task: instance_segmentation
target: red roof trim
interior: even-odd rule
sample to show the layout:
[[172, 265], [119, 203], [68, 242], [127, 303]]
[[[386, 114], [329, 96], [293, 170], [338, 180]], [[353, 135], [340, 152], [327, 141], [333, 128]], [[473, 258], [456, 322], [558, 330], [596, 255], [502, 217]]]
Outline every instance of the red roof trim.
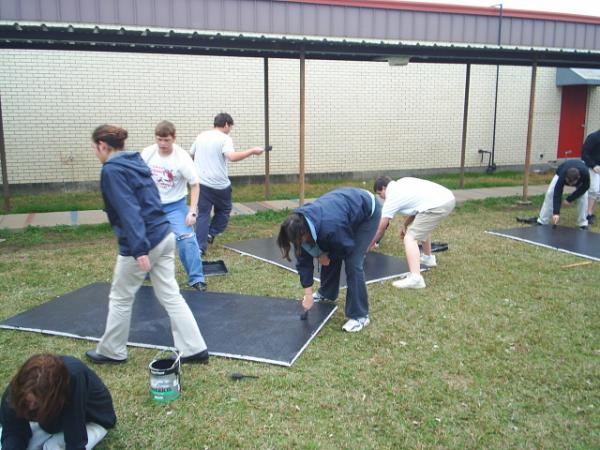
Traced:
[[[499, 16], [499, 8], [495, 7], [478, 7], [472, 6], [417, 2], [398, 0], [274, 0], [282, 2], [326, 5], [371, 8], [384, 9], [418, 11], [421, 12], [431, 12], [493, 16]], [[570, 22], [576, 22], [594, 24], [600, 24], [600, 17], [561, 13], [533, 11], [503, 8], [503, 17], [512, 17], [530, 19]]]

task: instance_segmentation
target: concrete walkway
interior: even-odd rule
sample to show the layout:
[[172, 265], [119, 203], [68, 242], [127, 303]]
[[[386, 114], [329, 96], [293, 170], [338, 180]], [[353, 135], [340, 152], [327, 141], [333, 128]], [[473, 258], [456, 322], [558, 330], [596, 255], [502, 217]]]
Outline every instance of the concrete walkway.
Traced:
[[[11, 229], [19, 229], [31, 226], [79, 225], [86, 224], [99, 224], [107, 222], [106, 214], [100, 210], [80, 211], [20, 214], [0, 215], [0, 228]], [[452, 191], [458, 202], [491, 198], [518, 196], [522, 195], [523, 186], [513, 186], [511, 187], [502, 187], [456, 190]], [[298, 207], [298, 199], [294, 200], [279, 200], [244, 203], [234, 203], [232, 215], [246, 215], [255, 214], [257, 211], [291, 209]], [[543, 185], [529, 186], [529, 195], [540, 195], [545, 193], [547, 186]]]

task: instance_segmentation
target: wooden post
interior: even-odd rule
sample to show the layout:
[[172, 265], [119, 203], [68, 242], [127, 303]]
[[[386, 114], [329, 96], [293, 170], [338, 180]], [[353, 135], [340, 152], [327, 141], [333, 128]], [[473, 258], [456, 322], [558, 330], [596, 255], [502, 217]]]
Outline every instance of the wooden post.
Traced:
[[3, 121], [1, 101], [1, 94], [0, 96], [0, 161], [3, 184], [4, 209], [7, 213], [11, 210], [10, 201], [10, 192], [8, 179], [7, 166], [3, 126]]
[[[265, 148], [269, 147], [269, 79], [268, 62], [268, 58], [264, 57], [264, 121], [265, 143]], [[270, 192], [270, 152], [264, 152], [265, 160], [265, 199], [269, 200]]]
[[305, 54], [303, 49], [300, 54], [300, 114], [299, 147], [300, 145], [299, 154], [299, 204], [304, 205], [305, 187]]
[[537, 61], [534, 61], [532, 66], [529, 109], [526, 151], [524, 171], [523, 194], [520, 204], [530, 204], [528, 197], [528, 184], [531, 153], [531, 148], [533, 129], [533, 120], [535, 100], [536, 77], [537, 73]]
[[468, 117], [469, 99], [470, 77], [471, 65], [469, 62], [466, 66], [465, 91], [464, 98], [463, 121], [462, 137], [460, 171], [459, 186], [460, 190], [464, 188], [465, 157], [466, 149], [467, 131]]

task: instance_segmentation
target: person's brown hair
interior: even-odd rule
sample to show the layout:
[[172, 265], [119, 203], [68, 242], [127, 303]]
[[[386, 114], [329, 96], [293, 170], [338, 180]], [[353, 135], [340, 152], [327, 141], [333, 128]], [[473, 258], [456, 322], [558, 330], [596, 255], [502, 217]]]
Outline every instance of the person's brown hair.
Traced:
[[[70, 375], [62, 359], [55, 355], [49, 354], [36, 354], [29, 358], [21, 367], [10, 383], [10, 404], [18, 417], [44, 424], [50, 422], [59, 415], [70, 396]], [[37, 407], [32, 410], [28, 400], [31, 396], [37, 400]]]
[[282, 252], [282, 255], [286, 260], [291, 261], [289, 254], [292, 244], [294, 247], [296, 256], [300, 256], [301, 252], [302, 239], [304, 235], [308, 233], [308, 227], [303, 215], [298, 213], [291, 213], [284, 221], [281, 225], [277, 240], [277, 244]]
[[175, 125], [171, 122], [165, 120], [158, 123], [155, 128], [155, 136], [164, 137], [168, 137], [170, 136], [175, 137], [176, 133]]
[[577, 184], [580, 178], [580, 173], [578, 169], [574, 167], [572, 167], [567, 170], [565, 178], [565, 183], [569, 186], [573, 186]]
[[128, 136], [127, 130], [115, 125], [104, 124], [97, 127], [94, 131], [92, 135], [92, 139], [96, 144], [101, 141], [105, 143], [115, 150], [122, 150], [124, 147], [124, 143]]
[[377, 177], [374, 183], [373, 189], [375, 193], [377, 193], [383, 189], [385, 187], [392, 181], [390, 177], [381, 175]]

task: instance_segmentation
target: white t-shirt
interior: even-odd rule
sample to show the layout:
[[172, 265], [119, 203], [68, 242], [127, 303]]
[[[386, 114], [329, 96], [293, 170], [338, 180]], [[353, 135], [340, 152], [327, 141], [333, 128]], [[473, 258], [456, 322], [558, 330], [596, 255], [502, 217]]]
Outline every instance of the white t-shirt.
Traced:
[[187, 196], [187, 185], [199, 184], [199, 180], [194, 163], [188, 153], [178, 145], [174, 144], [172, 153], [166, 157], [161, 155], [157, 144], [153, 144], [142, 151], [141, 156], [144, 160], [151, 170], [153, 179], [159, 191], [162, 204], [169, 204], [178, 201]]
[[199, 134], [190, 148], [190, 154], [194, 156], [194, 160], [200, 180], [200, 184], [216, 189], [225, 189], [231, 184], [228, 176], [227, 159], [224, 154], [235, 151], [232, 139], [228, 135], [217, 129], [213, 129]]
[[387, 186], [385, 193], [385, 199], [382, 211], [382, 217], [392, 219], [396, 213], [411, 216], [441, 206], [453, 200], [454, 196], [450, 190], [438, 184], [425, 180], [410, 177], [406, 177], [395, 181], [391, 181]]

